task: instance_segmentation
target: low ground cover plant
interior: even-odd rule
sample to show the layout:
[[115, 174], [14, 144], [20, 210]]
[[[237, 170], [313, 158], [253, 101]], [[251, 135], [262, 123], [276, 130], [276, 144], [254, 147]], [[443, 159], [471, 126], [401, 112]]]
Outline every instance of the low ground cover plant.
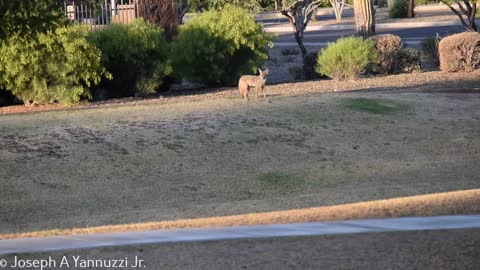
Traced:
[[244, 9], [231, 5], [226, 5], [222, 10], [210, 10], [201, 14], [181, 27], [179, 34], [172, 46], [171, 58], [176, 75], [187, 80], [210, 85], [226, 85], [235, 83], [241, 75], [255, 73], [265, 62], [268, 58], [268, 48], [272, 43], [272, 36], [263, 32], [261, 24], [255, 22], [254, 17]]
[[137, 19], [132, 23], [128, 25], [118, 24], [113, 24], [102, 30], [93, 32], [89, 35], [89, 41], [101, 50], [102, 56], [102, 63], [113, 76], [112, 80], [102, 80], [100, 88], [106, 90], [105, 97], [119, 97], [140, 95], [153, 93], [162, 87], [165, 77], [169, 75], [173, 72], [172, 68], [168, 59], [169, 45], [164, 37], [162, 29], [141, 19]]
[[101, 63], [100, 51], [91, 44], [87, 42], [86, 38], [88, 33], [86, 28], [79, 26], [64, 26], [48, 32], [36, 34], [34, 38], [15, 34], [4, 40], [0, 41], [0, 88], [4, 88], [23, 100], [25, 104], [58, 102], [65, 104], [77, 103], [82, 97], [90, 97], [89, 87], [99, 83], [102, 77], [109, 77]]
[[355, 79], [359, 77], [362, 72], [367, 68], [367, 66], [374, 62], [378, 59], [378, 54], [375, 49], [373, 40], [367, 40], [357, 37], [349, 37], [347, 38], [340, 38], [334, 43], [330, 43], [327, 48], [321, 50], [318, 57], [316, 70], [317, 72], [328, 76], [334, 79], [341, 80]]
[[398, 103], [383, 99], [365, 98], [345, 98], [343, 101], [343, 107], [353, 110], [365, 112], [375, 114], [386, 114], [394, 112], [400, 110], [402, 106]]

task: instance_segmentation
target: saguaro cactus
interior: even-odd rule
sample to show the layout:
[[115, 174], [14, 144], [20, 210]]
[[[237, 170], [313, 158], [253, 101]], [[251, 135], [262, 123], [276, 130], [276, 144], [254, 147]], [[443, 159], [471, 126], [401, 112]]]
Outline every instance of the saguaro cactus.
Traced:
[[358, 35], [362, 36], [362, 37], [366, 38], [370, 36], [375, 35], [375, 12], [373, 8], [373, 4], [372, 0], [354, 0], [354, 12], [355, 16], [356, 28]]

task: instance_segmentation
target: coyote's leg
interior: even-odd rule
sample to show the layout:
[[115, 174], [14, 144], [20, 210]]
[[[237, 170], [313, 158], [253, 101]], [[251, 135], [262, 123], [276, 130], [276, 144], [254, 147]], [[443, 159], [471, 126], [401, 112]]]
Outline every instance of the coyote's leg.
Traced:
[[266, 86], [263, 86], [261, 87], [262, 91], [263, 97], [266, 98], [265, 87]]
[[261, 87], [260, 85], [256, 85], [256, 97], [258, 98], [260, 93]]
[[241, 95], [244, 99], [246, 99], [248, 90], [248, 85], [241, 80], [239, 82], [239, 91]]

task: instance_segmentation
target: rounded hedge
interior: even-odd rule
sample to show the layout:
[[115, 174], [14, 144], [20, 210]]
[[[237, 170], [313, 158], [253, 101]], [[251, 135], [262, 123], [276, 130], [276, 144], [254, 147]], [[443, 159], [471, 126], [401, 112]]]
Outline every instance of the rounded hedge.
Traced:
[[113, 76], [113, 80], [102, 80], [100, 88], [107, 90], [106, 97], [122, 97], [146, 94], [155, 92], [162, 86], [164, 78], [172, 73], [172, 68], [168, 60], [169, 46], [163, 34], [162, 29], [141, 19], [137, 19], [132, 23], [127, 25], [121, 24], [111, 24], [103, 30], [92, 32], [89, 37], [89, 41], [102, 51], [102, 63]]
[[199, 15], [181, 27], [179, 34], [173, 44], [171, 56], [175, 72], [180, 77], [190, 81], [202, 83], [209, 85], [223, 85], [235, 83], [241, 75], [256, 72], [265, 62], [268, 58], [268, 48], [272, 43], [272, 36], [263, 32], [261, 24], [255, 22], [254, 17], [242, 8], [227, 4], [222, 10], [210, 10]]
[[373, 40], [365, 40], [359, 37], [339, 38], [335, 43], [329, 43], [327, 47], [321, 50], [318, 57], [316, 70], [320, 73], [328, 76], [334, 79], [341, 80], [354, 79], [358, 77], [368, 66], [376, 61], [378, 57]]
[[100, 82], [102, 76], [108, 75], [101, 64], [100, 51], [85, 40], [89, 31], [84, 27], [78, 26], [59, 27], [55, 30], [37, 34], [34, 38], [25, 37], [20, 35], [14, 35], [0, 42], [0, 88], [4, 88], [20, 98], [27, 104], [36, 103], [50, 103], [55, 102], [70, 104], [78, 102], [81, 97], [90, 97], [89, 87]]

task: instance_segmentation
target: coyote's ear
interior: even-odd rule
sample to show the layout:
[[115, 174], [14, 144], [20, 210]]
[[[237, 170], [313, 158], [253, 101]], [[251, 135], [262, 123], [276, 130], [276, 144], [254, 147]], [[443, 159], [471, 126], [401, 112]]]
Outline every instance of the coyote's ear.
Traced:
[[269, 69], [267, 68], [264, 72], [265, 75], [268, 75], [269, 73]]
[[259, 74], [262, 74], [262, 71], [259, 67]]

